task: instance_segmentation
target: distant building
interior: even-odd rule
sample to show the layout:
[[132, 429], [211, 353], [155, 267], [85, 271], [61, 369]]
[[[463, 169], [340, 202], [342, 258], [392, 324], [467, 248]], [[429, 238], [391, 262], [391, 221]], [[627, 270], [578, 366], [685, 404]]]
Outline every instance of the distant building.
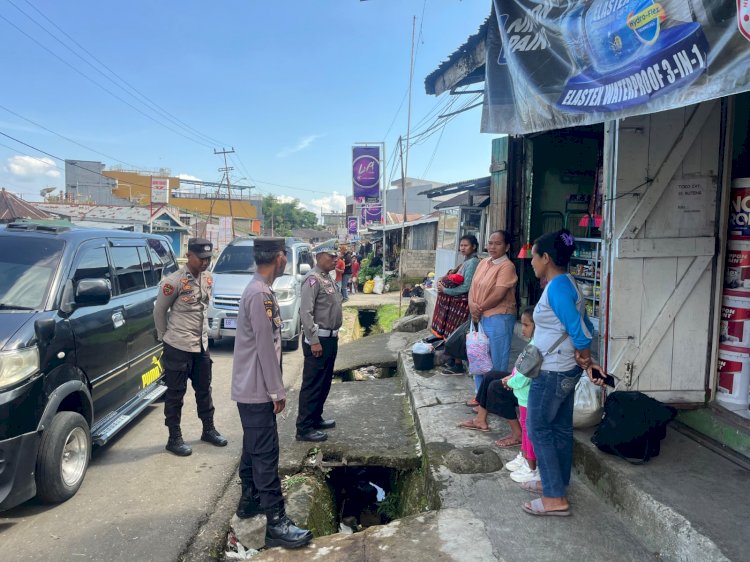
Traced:
[[330, 212], [328, 213], [321, 213], [321, 217], [323, 226], [329, 233], [338, 234], [340, 229], [346, 229], [347, 225], [346, 214], [345, 212]]
[[[407, 221], [432, 213], [440, 200], [431, 199], [422, 194], [422, 192], [440, 187], [446, 184], [439, 182], [408, 177], [405, 180], [406, 206]], [[400, 179], [391, 182], [390, 186], [384, 196], [386, 210], [389, 223], [394, 219], [400, 222], [404, 208]], [[347, 199], [347, 215], [356, 216], [356, 206], [351, 195]]]

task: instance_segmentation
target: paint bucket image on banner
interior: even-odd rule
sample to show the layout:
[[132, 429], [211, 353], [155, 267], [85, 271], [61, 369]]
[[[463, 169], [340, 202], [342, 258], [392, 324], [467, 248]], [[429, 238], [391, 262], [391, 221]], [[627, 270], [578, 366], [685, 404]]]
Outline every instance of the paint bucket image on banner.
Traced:
[[750, 241], [750, 178], [739, 178], [734, 180], [733, 179], [730, 197], [730, 202], [728, 236], [730, 240], [746, 240]]
[[724, 296], [745, 296], [750, 297], [750, 241], [729, 240], [727, 244], [726, 258], [724, 280]]
[[747, 408], [750, 402], [750, 354], [744, 350], [721, 344], [719, 349], [718, 360], [718, 373], [717, 400], [726, 404], [731, 408]]

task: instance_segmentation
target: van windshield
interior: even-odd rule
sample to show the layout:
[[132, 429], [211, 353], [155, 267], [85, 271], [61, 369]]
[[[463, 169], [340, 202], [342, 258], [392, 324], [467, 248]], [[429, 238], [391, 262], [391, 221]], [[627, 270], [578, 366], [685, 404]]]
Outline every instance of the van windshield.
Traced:
[[33, 239], [20, 237], [0, 236], [0, 310], [34, 310], [43, 309], [49, 289], [61, 260], [64, 242], [60, 240], [48, 239]]
[[[234, 274], [243, 274], [254, 273], [256, 269], [254, 258], [254, 250], [253, 246], [241, 246], [227, 246], [222, 252], [214, 266], [213, 273]], [[287, 264], [284, 271], [285, 276], [293, 274], [293, 252], [290, 247], [286, 247], [287, 255]]]

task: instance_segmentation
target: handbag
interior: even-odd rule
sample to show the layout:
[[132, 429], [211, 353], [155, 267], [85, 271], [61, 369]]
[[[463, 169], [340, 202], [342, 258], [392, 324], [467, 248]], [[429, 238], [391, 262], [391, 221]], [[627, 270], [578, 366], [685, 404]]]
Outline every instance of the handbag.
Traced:
[[543, 354], [535, 344], [531, 343], [527, 344], [519, 355], [514, 365], [517, 372], [531, 379], [536, 379], [539, 375], [543, 361], [545, 356], [553, 352], [568, 336], [567, 331], [549, 348], [547, 352]]
[[489, 340], [482, 327], [480, 322], [476, 329], [472, 321], [469, 332], [466, 336], [466, 352], [468, 357], [469, 369], [469, 374], [474, 375], [483, 375], [491, 371], [493, 367], [490, 352]]
[[468, 320], [450, 333], [445, 340], [445, 353], [458, 360], [466, 360], [468, 359], [466, 351], [466, 335], [470, 328], [471, 320]]

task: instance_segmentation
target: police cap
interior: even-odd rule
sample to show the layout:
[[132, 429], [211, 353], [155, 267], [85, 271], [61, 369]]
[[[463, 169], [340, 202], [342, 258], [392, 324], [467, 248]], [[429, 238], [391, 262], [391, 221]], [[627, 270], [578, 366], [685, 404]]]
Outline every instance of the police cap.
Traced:
[[200, 258], [207, 258], [212, 256], [213, 245], [211, 241], [204, 238], [190, 238], [188, 241], [188, 251]]
[[334, 245], [328, 244], [322, 244], [314, 248], [315, 256], [322, 253], [326, 253], [334, 256], [338, 256], [338, 252]]
[[285, 251], [285, 239], [280, 237], [256, 237], [253, 242], [255, 249], [259, 251], [269, 252], [278, 251]]

